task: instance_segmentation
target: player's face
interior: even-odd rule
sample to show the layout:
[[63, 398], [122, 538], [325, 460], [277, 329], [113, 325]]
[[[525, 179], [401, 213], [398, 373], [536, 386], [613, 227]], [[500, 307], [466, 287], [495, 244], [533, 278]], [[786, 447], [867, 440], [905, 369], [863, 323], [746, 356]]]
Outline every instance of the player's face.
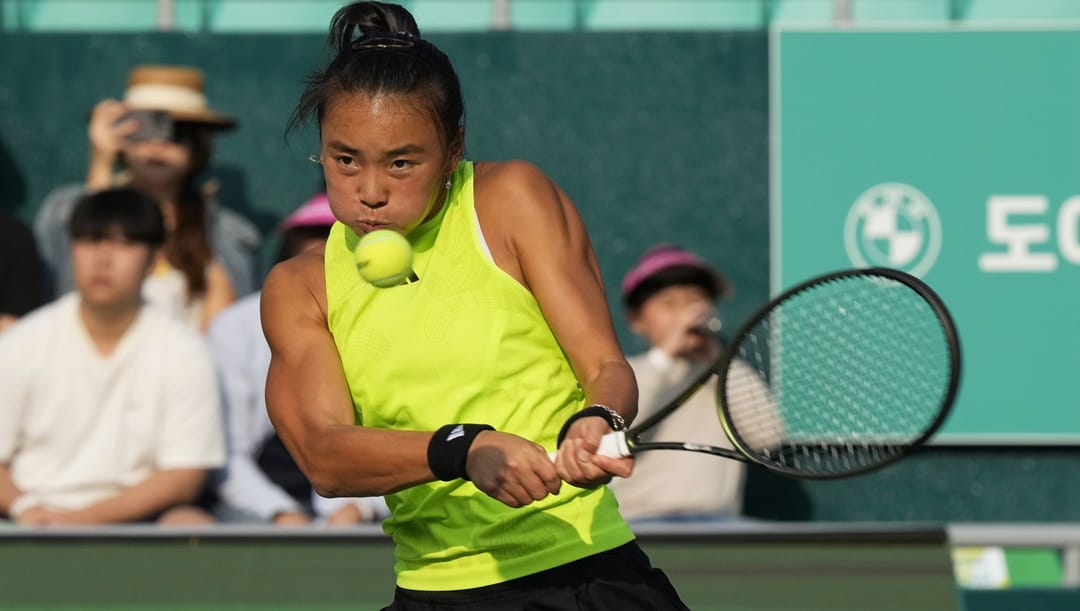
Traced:
[[141, 300], [141, 286], [152, 266], [156, 251], [145, 243], [130, 241], [117, 233], [102, 239], [79, 239], [72, 242], [72, 265], [74, 281], [85, 303], [92, 306], [112, 309], [138, 306]]
[[405, 234], [438, 213], [445, 196], [445, 181], [460, 159], [460, 150], [449, 150], [433, 120], [420, 101], [409, 96], [380, 94], [374, 96], [342, 93], [333, 98], [327, 106], [321, 124], [321, 156], [330, 204], [336, 218], [361, 235], [376, 229], [391, 229]]
[[630, 318], [630, 324], [635, 333], [645, 338], [652, 347], [666, 348], [671, 356], [693, 356], [708, 350], [712, 341], [710, 336], [691, 330], [697, 325], [702, 323], [714, 314], [715, 310], [708, 292], [696, 285], [674, 285], [665, 288], [650, 296]]

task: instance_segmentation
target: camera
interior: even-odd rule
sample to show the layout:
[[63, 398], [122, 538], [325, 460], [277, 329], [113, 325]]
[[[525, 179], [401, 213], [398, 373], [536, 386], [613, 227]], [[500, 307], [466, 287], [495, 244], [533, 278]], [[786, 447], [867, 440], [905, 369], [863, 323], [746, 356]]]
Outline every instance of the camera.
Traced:
[[175, 133], [175, 125], [172, 117], [168, 112], [160, 110], [131, 110], [120, 117], [116, 124], [133, 119], [137, 124], [137, 130], [127, 137], [129, 141], [135, 142], [153, 140], [172, 141]]

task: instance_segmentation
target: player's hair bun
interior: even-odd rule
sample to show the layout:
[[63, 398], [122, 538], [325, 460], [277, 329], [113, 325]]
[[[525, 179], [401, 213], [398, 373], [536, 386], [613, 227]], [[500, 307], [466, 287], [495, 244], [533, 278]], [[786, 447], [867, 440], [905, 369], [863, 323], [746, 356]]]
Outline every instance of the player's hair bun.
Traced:
[[330, 27], [329, 40], [339, 53], [352, 48], [353, 44], [358, 38], [371, 37], [389, 37], [397, 35], [420, 37], [419, 27], [411, 14], [400, 5], [371, 1], [353, 3], [340, 9], [333, 17]]

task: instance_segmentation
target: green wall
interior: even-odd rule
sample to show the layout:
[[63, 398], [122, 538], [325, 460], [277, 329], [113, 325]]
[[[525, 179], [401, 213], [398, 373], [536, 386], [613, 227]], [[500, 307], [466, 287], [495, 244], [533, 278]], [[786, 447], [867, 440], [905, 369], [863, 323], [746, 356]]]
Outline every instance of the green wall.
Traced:
[[1080, 452], [1075, 447], [929, 447], [879, 471], [858, 477], [827, 481], [797, 481], [776, 476], [755, 467], [749, 471], [746, 495], [746, 512], [757, 517], [779, 520], [925, 522], [1064, 522], [1080, 520], [1080, 500], [1075, 483], [1076, 474], [1080, 472]]
[[[654, 34], [491, 34], [433, 36], [456, 63], [467, 97], [467, 155], [474, 159], [528, 159], [547, 171], [577, 203], [591, 231], [613, 302], [621, 275], [647, 246], [672, 239], [701, 252], [731, 274], [739, 295], [728, 307], [733, 320], [746, 314], [767, 295], [767, 43], [762, 33]], [[129, 67], [140, 62], [192, 63], [205, 69], [211, 105], [240, 118], [240, 128], [217, 141], [214, 174], [222, 183], [226, 205], [238, 209], [271, 233], [275, 222], [318, 187], [320, 174], [306, 157], [317, 149], [313, 131], [298, 133], [285, 142], [285, 125], [307, 74], [328, 57], [321, 35], [87, 35], [14, 34], [0, 36], [0, 201], [28, 220], [51, 187], [84, 178], [87, 149], [85, 123], [89, 109], [103, 96], [121, 96]], [[628, 351], [641, 348], [621, 329]]]

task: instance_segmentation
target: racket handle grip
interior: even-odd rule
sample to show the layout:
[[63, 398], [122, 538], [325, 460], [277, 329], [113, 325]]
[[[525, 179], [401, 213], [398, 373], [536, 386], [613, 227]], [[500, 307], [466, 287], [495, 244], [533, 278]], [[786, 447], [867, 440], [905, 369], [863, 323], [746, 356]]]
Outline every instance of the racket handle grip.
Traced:
[[[625, 431], [616, 431], [606, 434], [601, 438], [599, 446], [596, 453], [603, 456], [612, 457], [616, 458], [630, 456], [631, 454]], [[550, 459], [554, 461], [557, 455], [557, 451], [553, 451], [548, 454]]]
[[631, 454], [625, 431], [614, 431], [604, 435], [601, 439], [597, 454], [605, 456], [617, 458], [630, 456]]

